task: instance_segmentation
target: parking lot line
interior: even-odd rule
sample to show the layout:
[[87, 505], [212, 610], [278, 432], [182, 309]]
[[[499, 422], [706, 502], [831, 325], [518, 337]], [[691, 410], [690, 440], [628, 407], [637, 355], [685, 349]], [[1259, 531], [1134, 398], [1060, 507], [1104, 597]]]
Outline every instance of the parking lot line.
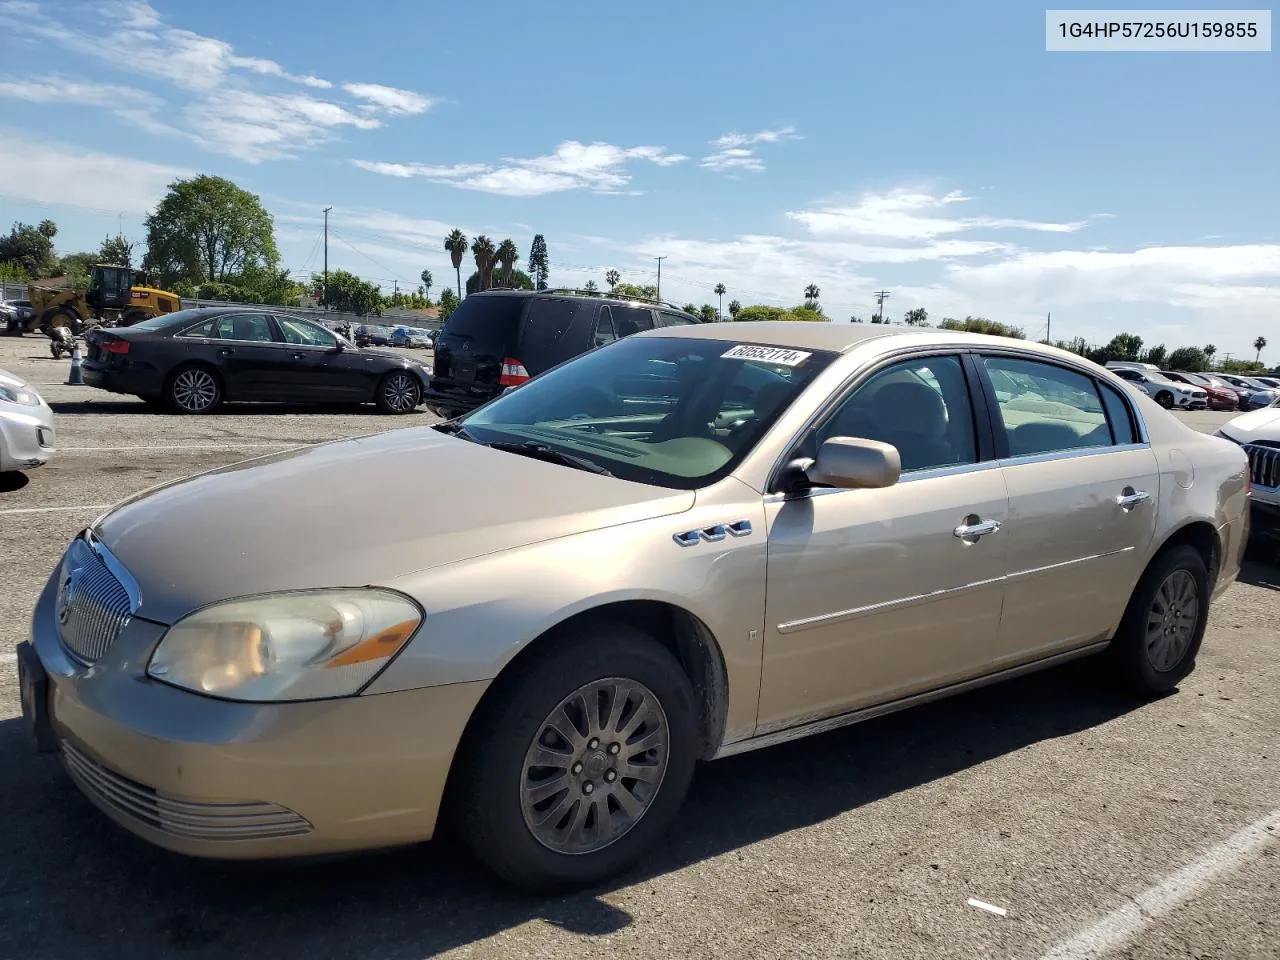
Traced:
[[33, 514], [55, 512], [103, 510], [114, 505], [113, 504], [104, 504], [69, 505], [61, 506], [0, 509], [0, 515], [10, 515]]
[[1280, 807], [1207, 850], [1198, 858], [1153, 886], [1132, 897], [1130, 902], [1118, 908], [1042, 955], [1041, 960], [1092, 960], [1125, 943], [1141, 930], [1197, 894], [1215, 879], [1241, 865], [1269, 841], [1277, 839], [1276, 831], [1280, 831]]
[[17, 659], [16, 653], [0, 653], [0, 663], [15, 663]]

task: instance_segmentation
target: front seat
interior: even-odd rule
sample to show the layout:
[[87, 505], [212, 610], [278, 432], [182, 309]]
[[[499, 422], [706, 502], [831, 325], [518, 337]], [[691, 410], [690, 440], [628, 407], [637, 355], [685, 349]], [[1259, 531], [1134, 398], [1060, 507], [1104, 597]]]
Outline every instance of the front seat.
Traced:
[[951, 464], [956, 461], [954, 450], [946, 437], [948, 422], [946, 408], [940, 395], [930, 387], [917, 383], [888, 383], [874, 394], [871, 402], [870, 417], [875, 426], [868, 438], [890, 443], [898, 449], [903, 470], [923, 469]]

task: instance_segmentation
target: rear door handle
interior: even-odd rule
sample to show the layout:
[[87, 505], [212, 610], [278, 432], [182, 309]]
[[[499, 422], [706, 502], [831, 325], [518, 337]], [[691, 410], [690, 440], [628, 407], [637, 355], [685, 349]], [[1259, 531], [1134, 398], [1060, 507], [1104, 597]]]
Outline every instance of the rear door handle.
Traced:
[[221, 348], [217, 351], [218, 356], [226, 356], [230, 355], [234, 353], [234, 348], [229, 348], [225, 347]]
[[290, 356], [295, 360], [300, 360], [304, 359], [304, 353], [294, 353]]
[[983, 536], [999, 532], [1002, 524], [996, 520], [982, 520], [974, 516], [966, 518], [966, 522], [956, 527], [953, 532], [954, 536], [968, 544], [976, 543]]
[[1126, 487], [1123, 493], [1116, 498], [1116, 502], [1125, 512], [1130, 511], [1138, 505], [1151, 499], [1150, 494], [1144, 491], [1136, 491], [1131, 487]]

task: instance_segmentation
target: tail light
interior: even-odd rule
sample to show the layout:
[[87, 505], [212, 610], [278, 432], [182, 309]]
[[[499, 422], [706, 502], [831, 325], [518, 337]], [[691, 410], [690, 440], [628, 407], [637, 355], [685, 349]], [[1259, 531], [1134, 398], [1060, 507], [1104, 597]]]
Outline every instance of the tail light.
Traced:
[[130, 348], [129, 341], [118, 339], [104, 341], [100, 345], [102, 350], [107, 353], [124, 355], [128, 353]]
[[527, 370], [519, 360], [511, 357], [504, 357], [501, 370], [500, 385], [505, 387], [516, 386], [529, 380], [530, 376]]

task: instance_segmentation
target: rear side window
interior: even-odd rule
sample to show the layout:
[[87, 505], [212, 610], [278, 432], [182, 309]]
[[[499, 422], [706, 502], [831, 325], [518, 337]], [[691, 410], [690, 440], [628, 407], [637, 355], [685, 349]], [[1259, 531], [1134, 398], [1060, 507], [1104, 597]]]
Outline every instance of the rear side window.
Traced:
[[593, 345], [598, 347], [611, 342], [617, 339], [610, 308], [603, 305], [595, 323]]
[[687, 325], [691, 325], [700, 322], [693, 318], [665, 311], [658, 312], [659, 321], [662, 326]]
[[522, 297], [508, 296], [473, 296], [467, 297], [447, 320], [443, 331], [444, 335], [470, 340], [473, 352], [499, 354], [504, 353], [515, 339], [517, 324], [526, 299]]
[[650, 309], [614, 306], [611, 308], [618, 336], [623, 337], [645, 330], [654, 329], [653, 313]]
[[274, 337], [266, 315], [250, 314], [232, 314], [222, 316], [216, 319], [213, 325], [211, 336], [219, 339], [249, 342], [274, 342]]
[[1116, 444], [1129, 444], [1139, 442], [1132, 414], [1128, 405], [1116, 390], [1106, 383], [1097, 382], [1106, 413]]
[[577, 319], [589, 320], [596, 307], [596, 302], [581, 298], [534, 298], [520, 330], [516, 351], [517, 357], [533, 376], [588, 348], [586, 337], [570, 338], [576, 346], [566, 354], [564, 340]]
[[1008, 440], [1010, 455], [1014, 457], [1113, 445], [1111, 428], [1093, 379], [1084, 374], [1048, 363], [1007, 357], [985, 357], [984, 362], [996, 392], [997, 406]]

